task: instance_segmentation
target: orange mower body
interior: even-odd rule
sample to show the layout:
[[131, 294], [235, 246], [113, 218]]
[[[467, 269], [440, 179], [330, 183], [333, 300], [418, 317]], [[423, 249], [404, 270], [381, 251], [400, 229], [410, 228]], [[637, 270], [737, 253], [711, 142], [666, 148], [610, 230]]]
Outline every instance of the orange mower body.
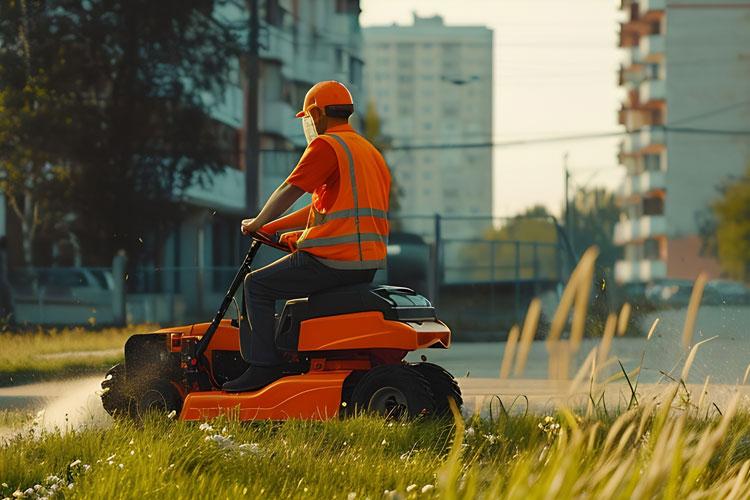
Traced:
[[285, 361], [284, 376], [259, 390], [241, 393], [222, 392], [222, 384], [240, 376], [249, 366], [243, 358], [240, 343], [240, 328], [250, 328], [245, 319], [222, 319], [228, 305], [249, 268], [258, 245], [254, 242], [213, 322], [161, 329], [152, 333], [133, 335], [125, 344], [125, 360], [111, 369], [102, 383], [104, 408], [114, 416], [141, 417], [147, 410], [171, 413], [184, 421], [208, 420], [220, 416], [242, 421], [299, 419], [322, 420], [349, 415], [358, 410], [371, 411], [387, 416], [447, 415], [450, 411], [448, 399], [461, 406], [461, 392], [452, 376], [439, 366], [425, 362], [409, 363], [404, 358], [409, 352], [421, 349], [450, 348], [451, 334], [449, 328], [436, 317], [435, 310], [427, 299], [407, 288], [370, 284], [338, 288], [286, 302], [276, 322], [275, 342]]

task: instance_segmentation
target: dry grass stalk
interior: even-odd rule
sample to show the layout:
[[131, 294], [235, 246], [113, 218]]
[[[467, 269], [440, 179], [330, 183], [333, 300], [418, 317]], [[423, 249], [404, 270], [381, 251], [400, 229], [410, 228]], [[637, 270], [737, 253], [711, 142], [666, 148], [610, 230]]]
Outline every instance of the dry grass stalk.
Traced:
[[710, 380], [710, 375], [706, 376], [702, 390], [697, 404], [697, 408], [699, 409], [701, 408], [706, 395], [708, 394], [708, 390], [707, 390]]
[[538, 298], [534, 298], [529, 305], [524, 322], [519, 346], [515, 364], [514, 373], [517, 378], [524, 373], [526, 363], [538, 326], [541, 310], [541, 302]]
[[582, 279], [586, 273], [587, 266], [593, 265], [599, 250], [595, 247], [591, 247], [586, 250], [573, 271], [567, 284], [563, 292], [558, 306], [553, 317], [550, 327], [550, 332], [547, 341], [552, 342], [559, 340], [568, 318], [570, 310], [578, 294], [578, 289]]
[[656, 318], [652, 324], [652, 325], [649, 330], [647, 337], [647, 340], [650, 340], [660, 320], [659, 318]]
[[610, 313], [607, 318], [605, 325], [601, 342], [598, 351], [598, 356], [597, 365], [602, 368], [609, 355], [613, 338], [615, 333], [617, 322], [617, 318], [614, 313]]
[[703, 293], [704, 288], [707, 281], [707, 274], [701, 271], [694, 284], [688, 306], [686, 316], [682, 337], [682, 345], [685, 350], [689, 349], [692, 342], [693, 335], [698, 312]]
[[742, 385], [744, 385], [747, 383], [748, 377], [749, 375], [750, 377], [750, 364], [748, 364], [743, 377]]
[[632, 309], [630, 304], [626, 302], [623, 305], [620, 311], [618, 319], [617, 332], [618, 336], [622, 336], [626, 333], [628, 324], [630, 318], [631, 310]]
[[518, 325], [513, 325], [509, 333], [505, 347], [500, 369], [500, 378], [503, 379], [507, 378], [510, 373], [511, 367], [517, 347], [520, 331]]
[[687, 382], [687, 378], [691, 367], [697, 354], [698, 348], [703, 344], [718, 337], [715, 336], [708, 339], [706, 339], [695, 344], [690, 351], [682, 370], [681, 375], [681, 379], [685, 382]]
[[595, 262], [599, 252], [597, 247], [592, 246], [584, 253], [578, 266], [580, 274], [577, 279], [576, 294], [571, 329], [571, 352], [576, 353], [580, 347], [584, 332], [585, 324], [594, 272]]

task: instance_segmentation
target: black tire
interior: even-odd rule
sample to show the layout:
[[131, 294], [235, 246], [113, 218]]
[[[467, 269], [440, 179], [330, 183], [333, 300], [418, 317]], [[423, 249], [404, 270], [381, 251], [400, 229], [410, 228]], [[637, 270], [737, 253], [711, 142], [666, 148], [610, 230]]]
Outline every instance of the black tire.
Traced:
[[101, 383], [102, 391], [101, 396], [102, 404], [106, 412], [114, 418], [123, 417], [133, 417], [135, 414], [135, 401], [131, 395], [127, 382], [125, 366], [121, 363], [115, 365], [107, 371], [104, 379]]
[[355, 413], [363, 411], [373, 413], [388, 418], [401, 419], [428, 416], [434, 412], [435, 404], [429, 381], [416, 370], [406, 365], [380, 365], [366, 372], [356, 385], [352, 394], [352, 401]]
[[420, 373], [429, 382], [435, 401], [435, 410], [434, 415], [437, 417], [451, 417], [452, 413], [448, 401], [449, 397], [453, 399], [459, 411], [463, 404], [462, 394], [459, 386], [452, 374], [440, 366], [432, 363], [422, 362], [409, 365]]
[[182, 399], [179, 393], [173, 384], [166, 380], [152, 380], [145, 383], [140, 389], [140, 393], [137, 398], [137, 413], [140, 418], [144, 418], [147, 413], [155, 413], [167, 415], [173, 411], [178, 415], [182, 407]]

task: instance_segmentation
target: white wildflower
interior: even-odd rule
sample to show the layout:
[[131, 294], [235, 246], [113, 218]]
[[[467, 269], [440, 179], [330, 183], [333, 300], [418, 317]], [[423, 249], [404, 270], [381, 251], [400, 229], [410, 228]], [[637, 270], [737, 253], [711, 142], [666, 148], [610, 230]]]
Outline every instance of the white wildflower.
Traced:
[[23, 492], [24, 495], [29, 496], [34, 495], [34, 493], [35, 493], [33, 488], [29, 488]]
[[356, 492], [349, 492], [347, 496], [347, 500], [355, 500], [357, 496]]
[[474, 428], [473, 427], [470, 427], [466, 428], [465, 434], [470, 437], [474, 436], [475, 432]]
[[431, 484], [427, 484], [422, 487], [421, 491], [423, 494], [433, 490], [434, 489], [434, 485]]
[[407, 493], [413, 491], [417, 488], [417, 485], [415, 484], [411, 484], [406, 487], [406, 489]]
[[121, 470], [122, 469], [124, 468], [124, 465], [125, 464], [122, 463], [118, 464], [118, 466]]
[[258, 443], [244, 443], [239, 445], [238, 449], [239, 449], [241, 454], [245, 454], [243, 453], [246, 452], [253, 454], [257, 454], [261, 453], [262, 449]]
[[81, 464], [82, 463], [80, 459], [77, 459], [68, 466], [71, 467], [75, 467]]
[[177, 414], [176, 410], [172, 410], [167, 416], [167, 418], [172, 419], [174, 419], [175, 418]]
[[214, 429], [213, 428], [209, 423], [205, 422], [199, 426], [199, 430], [206, 432], [213, 432]]
[[388, 444], [387, 441], [388, 440], [383, 439], [381, 443], [382, 446], [384, 446]]

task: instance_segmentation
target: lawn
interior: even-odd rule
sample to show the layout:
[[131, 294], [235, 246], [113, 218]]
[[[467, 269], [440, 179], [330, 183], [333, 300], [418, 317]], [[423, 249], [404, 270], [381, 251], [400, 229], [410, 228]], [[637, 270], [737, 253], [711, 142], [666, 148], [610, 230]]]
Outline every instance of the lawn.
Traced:
[[73, 328], [0, 333], [0, 387], [17, 383], [33, 381], [94, 372], [101, 372], [122, 359], [122, 348], [129, 335], [155, 330], [155, 325], [139, 325], [123, 328], [107, 328], [99, 330], [90, 330], [82, 328]]
[[674, 396], [676, 389], [659, 403], [647, 403], [614, 418], [595, 409], [579, 414], [564, 410], [554, 415], [521, 415], [450, 421], [389, 422], [367, 417], [321, 422], [244, 423], [217, 421], [202, 424], [175, 422], [163, 416], [151, 416], [141, 425], [121, 420], [106, 428], [85, 428], [65, 433], [47, 433], [31, 428], [0, 446], [0, 496], [8, 497], [26, 491], [28, 497], [45, 496], [54, 491], [57, 497], [76, 498], [335, 498], [680, 498], [694, 497], [747, 498], [750, 493], [750, 414], [734, 412], [735, 404], [709, 414]]

